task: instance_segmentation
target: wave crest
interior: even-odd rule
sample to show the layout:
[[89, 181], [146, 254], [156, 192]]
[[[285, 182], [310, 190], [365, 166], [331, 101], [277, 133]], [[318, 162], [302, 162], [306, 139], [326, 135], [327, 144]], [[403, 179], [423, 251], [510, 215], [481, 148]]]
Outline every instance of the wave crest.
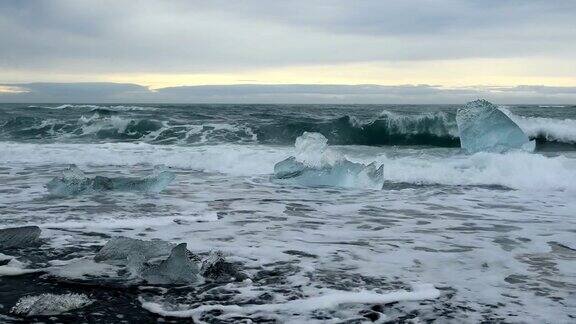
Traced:
[[415, 115], [405, 116], [383, 111], [377, 119], [365, 122], [359, 121], [354, 117], [346, 116], [326, 121], [303, 121], [281, 122], [260, 127], [257, 131], [259, 141], [263, 143], [282, 144], [291, 144], [304, 132], [315, 132], [323, 134], [332, 145], [367, 145], [371, 146], [386, 145], [425, 145], [447, 147], [458, 147], [459, 143], [455, 120], [444, 113], [433, 113], [422, 115]]
[[80, 104], [64, 104], [56, 106], [51, 105], [49, 106], [43, 106], [31, 105], [27, 108], [40, 108], [56, 110], [69, 109], [89, 109], [93, 110], [104, 109], [112, 111], [151, 111], [159, 109], [151, 106], [137, 106], [115, 105], [102, 105]]
[[[150, 107], [90, 105], [63, 105], [54, 107], [63, 112], [49, 111], [9, 115], [0, 122], [0, 138], [17, 141], [38, 140], [45, 142], [102, 140], [119, 141], [138, 141], [155, 144], [169, 144], [186, 145], [204, 143], [256, 143], [292, 146], [297, 137], [306, 132], [319, 132], [327, 138], [330, 145], [356, 145], [379, 146], [409, 145], [439, 147], [459, 147], [460, 143], [454, 112], [434, 112], [419, 114], [399, 114], [389, 111], [382, 111], [376, 118], [361, 120], [354, 116], [347, 115], [325, 119], [315, 117], [266, 114], [262, 115], [247, 114], [246, 117], [232, 118], [225, 116], [209, 119], [192, 111], [179, 111], [177, 119], [154, 111], [146, 112], [132, 111], [142, 109], [158, 109]], [[505, 107], [500, 107], [529, 137], [537, 142], [536, 150], [576, 150], [576, 120], [521, 116], [514, 114]], [[90, 109], [81, 116], [71, 109]]]
[[539, 117], [526, 117], [513, 114], [509, 109], [502, 107], [501, 110], [517, 124], [528, 136], [541, 142], [554, 142], [570, 144], [576, 144], [576, 120], [570, 119], [558, 119]]

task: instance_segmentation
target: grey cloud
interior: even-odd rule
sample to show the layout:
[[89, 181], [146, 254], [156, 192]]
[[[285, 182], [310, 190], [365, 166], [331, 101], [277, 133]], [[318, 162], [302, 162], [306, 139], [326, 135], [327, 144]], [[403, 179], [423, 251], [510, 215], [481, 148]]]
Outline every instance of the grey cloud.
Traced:
[[86, 83], [39, 83], [17, 84], [6, 84], [5, 86], [17, 88], [18, 92], [0, 92], [0, 102], [39, 102], [43, 103], [56, 102], [120, 102], [133, 99], [136, 100], [146, 100], [151, 93], [148, 88], [139, 85], [131, 84], [96, 82], [88, 82]]
[[523, 85], [521, 86], [512, 87], [508, 88], [504, 88], [505, 91], [524, 92], [532, 93], [549, 94], [557, 95], [560, 94], [576, 95], [576, 87], [558, 87], [552, 86], [530, 85]]
[[570, 58], [576, 56], [576, 29], [573, 23], [576, 19], [576, 1], [453, 1], [377, 1], [256, 1], [104, 1], [46, 0], [18, 1], [0, 1], [0, 71], [25, 71], [35, 73], [120, 73], [127, 72], [150, 73], [190, 73], [245, 70], [254, 68], [350, 62], [447, 59], [478, 57], [486, 58], [531, 56]]
[[152, 91], [145, 87], [132, 84], [102, 83], [32, 83], [30, 84], [5, 84], [1, 86], [26, 90], [26, 92], [0, 92], [0, 102], [19, 102], [32, 103], [37, 102], [50, 103], [214, 103], [324, 103], [331, 104], [346, 103], [373, 104], [396, 103], [420, 104], [429, 103], [460, 103], [479, 98], [485, 98], [503, 104], [509, 103], [570, 104], [576, 103], [576, 87], [519, 86], [513, 87], [472, 87], [449, 89], [432, 85], [397, 85], [393, 86], [371, 85], [312, 85], [308, 84], [270, 85], [221, 85], [187, 86], [163, 88]]
[[322, 0], [317, 1], [299, 0], [287, 2], [277, 1], [262, 5], [262, 1], [252, 1], [232, 2], [221, 0], [209, 2], [212, 8], [229, 7], [235, 12], [250, 17], [255, 17], [286, 22], [296, 25], [304, 25], [345, 33], [383, 35], [427, 35], [432, 36], [448, 32], [465, 33], [470, 30], [517, 28], [523, 25], [538, 25], [542, 29], [553, 26], [569, 29], [573, 29], [572, 22], [575, 16], [576, 3], [569, 0], [552, 2], [545, 0], [524, 1], [516, 0], [509, 1], [493, 0], [470, 1], [448, 0], [438, 1], [414, 0], [392, 1], [368, 1]]

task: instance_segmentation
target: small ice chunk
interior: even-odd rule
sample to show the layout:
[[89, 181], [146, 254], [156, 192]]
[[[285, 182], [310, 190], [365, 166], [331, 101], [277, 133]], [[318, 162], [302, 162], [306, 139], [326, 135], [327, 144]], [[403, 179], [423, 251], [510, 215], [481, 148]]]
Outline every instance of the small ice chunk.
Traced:
[[25, 227], [20, 227], [0, 229], [0, 249], [5, 249], [23, 247], [40, 244], [40, 239], [41, 229], [37, 226], [23, 226]]
[[143, 262], [156, 257], [163, 257], [169, 255], [174, 245], [170, 243], [160, 240], [152, 240], [148, 241], [124, 237], [114, 237], [107, 242], [94, 257], [94, 260], [98, 262], [115, 262], [125, 264], [130, 261], [129, 258], [135, 259], [139, 259]]
[[174, 173], [168, 170], [168, 168], [161, 166], [155, 168], [152, 175], [144, 178], [118, 177], [111, 177], [97, 176], [93, 178], [88, 177], [79, 169], [75, 165], [71, 165], [60, 177], [56, 177], [45, 185], [51, 194], [59, 196], [66, 196], [92, 193], [110, 191], [121, 191], [158, 193], [163, 190], [173, 181], [175, 177]]
[[186, 247], [186, 243], [181, 243], [172, 249], [169, 257], [157, 264], [144, 264], [144, 265], [140, 272], [140, 276], [150, 284], [189, 284], [201, 281], [200, 270], [197, 264], [193, 259], [191, 254]]
[[477, 100], [468, 103], [462, 108], [458, 109], [456, 119], [459, 131], [461, 147], [469, 153], [474, 153], [483, 151], [494, 152], [502, 152], [513, 149], [521, 149], [527, 151], [533, 151], [535, 147], [535, 142], [530, 140], [526, 134], [505, 114], [499, 110], [497, 106], [485, 100]]
[[245, 279], [246, 275], [241, 272], [236, 265], [226, 260], [222, 252], [218, 251], [219, 252], [212, 252], [202, 263], [201, 272], [202, 276], [208, 279], [213, 280], [219, 282], [234, 281], [236, 280], [240, 281]]
[[319, 168], [308, 167], [302, 163], [297, 161], [294, 157], [290, 157], [274, 165], [274, 178], [279, 181], [292, 183], [305, 186], [328, 186], [352, 188], [382, 189], [384, 183], [383, 170], [383, 165], [377, 168], [374, 163], [367, 165], [351, 162], [347, 160], [338, 161], [337, 163]]
[[84, 307], [94, 302], [85, 295], [72, 293], [59, 295], [47, 293], [39, 295], [22, 297], [11, 310], [12, 313], [23, 316], [56, 315], [61, 314], [76, 309]]

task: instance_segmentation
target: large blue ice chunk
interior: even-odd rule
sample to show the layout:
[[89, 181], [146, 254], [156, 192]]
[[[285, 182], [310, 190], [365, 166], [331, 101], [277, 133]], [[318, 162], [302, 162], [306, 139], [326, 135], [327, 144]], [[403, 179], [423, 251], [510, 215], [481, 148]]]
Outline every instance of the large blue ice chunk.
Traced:
[[51, 194], [59, 196], [65, 196], [108, 191], [125, 191], [140, 192], [157, 193], [165, 189], [174, 179], [175, 175], [165, 167], [161, 166], [157, 166], [151, 176], [141, 178], [119, 177], [111, 177], [97, 176], [92, 178], [87, 176], [75, 165], [71, 165], [68, 169], [63, 172], [62, 176], [53, 179], [45, 186]]
[[528, 151], [533, 151], [535, 147], [535, 142], [530, 140], [517, 124], [516, 124], [505, 114], [497, 108], [497, 106], [485, 100], [477, 100], [468, 103], [462, 108], [458, 109], [456, 117], [461, 145], [468, 153], [474, 153], [483, 151], [492, 152], [503, 152], [508, 150], [517, 149]]
[[278, 181], [291, 183], [306, 186], [330, 186], [339, 187], [358, 188], [381, 189], [384, 183], [383, 170], [383, 166], [377, 167], [375, 163], [367, 164], [357, 163], [349, 161], [339, 154], [330, 149], [327, 144], [327, 139], [322, 135], [318, 133], [310, 133], [306, 132], [296, 140], [295, 155], [277, 163], [274, 168], [274, 179]]

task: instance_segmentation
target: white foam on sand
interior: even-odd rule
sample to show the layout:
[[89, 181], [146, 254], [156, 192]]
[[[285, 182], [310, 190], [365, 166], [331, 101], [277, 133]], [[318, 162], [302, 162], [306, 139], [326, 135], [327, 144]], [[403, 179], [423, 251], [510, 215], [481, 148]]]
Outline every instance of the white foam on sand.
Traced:
[[[218, 304], [204, 305], [195, 308], [184, 310], [167, 310], [159, 303], [145, 301], [141, 298], [142, 307], [154, 313], [165, 316], [193, 318], [194, 321], [201, 322], [201, 315], [209, 311], [218, 310], [226, 313], [218, 317], [222, 319], [238, 316], [245, 316], [258, 314], [277, 315], [282, 314], [289, 316], [288, 321], [295, 321], [296, 317], [301, 317], [297, 320], [303, 320], [310, 312], [323, 309], [333, 309], [345, 304], [383, 304], [402, 301], [414, 301], [419, 300], [434, 299], [440, 297], [440, 291], [436, 289], [431, 285], [417, 285], [413, 291], [402, 290], [385, 293], [379, 293], [365, 290], [355, 291], [342, 291], [330, 290], [326, 291], [321, 295], [288, 301], [283, 303], [275, 303], [259, 305], [222, 305]], [[312, 318], [307, 318], [308, 322]]]
[[49, 261], [52, 266], [45, 270], [52, 276], [76, 280], [83, 280], [96, 277], [116, 278], [120, 268], [109, 264], [96, 262], [90, 257], [84, 257], [64, 261], [58, 260]]

